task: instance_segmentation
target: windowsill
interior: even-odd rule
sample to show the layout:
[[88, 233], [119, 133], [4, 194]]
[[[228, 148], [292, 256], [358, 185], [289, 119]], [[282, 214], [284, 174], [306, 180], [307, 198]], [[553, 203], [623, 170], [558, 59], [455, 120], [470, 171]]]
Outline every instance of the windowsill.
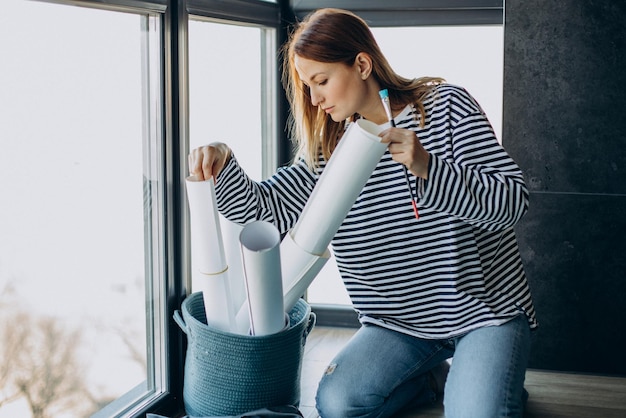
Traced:
[[324, 304], [314, 304], [311, 304], [312, 311], [316, 316], [316, 326], [322, 326], [344, 328], [359, 328], [360, 324], [357, 313], [355, 311], [351, 306], [346, 305]]

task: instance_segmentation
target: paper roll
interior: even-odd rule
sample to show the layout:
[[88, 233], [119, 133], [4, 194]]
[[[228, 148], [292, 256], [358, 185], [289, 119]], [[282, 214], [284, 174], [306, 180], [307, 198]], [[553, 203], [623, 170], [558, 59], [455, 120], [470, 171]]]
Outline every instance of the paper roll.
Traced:
[[378, 134], [384, 129], [369, 121], [361, 119], [351, 124], [341, 139], [312, 192], [292, 233], [293, 239], [301, 249], [311, 254], [320, 255], [324, 254], [328, 246], [387, 148], [387, 144], [381, 143]]
[[[283, 300], [283, 308], [284, 312], [290, 312], [323, 267], [330, 258], [330, 253], [327, 249], [324, 254], [320, 256], [308, 253], [298, 246], [293, 240], [289, 233], [284, 238], [280, 245]], [[240, 334], [247, 334], [250, 327], [248, 303], [244, 303], [237, 312], [235, 321], [236, 325], [236, 332]]]
[[223, 239], [223, 246], [225, 253], [228, 267], [229, 277], [229, 285], [231, 293], [231, 298], [236, 313], [246, 300], [246, 292], [244, 286], [244, 281], [243, 264], [239, 237], [243, 228], [243, 226], [230, 221], [221, 215], [219, 215]]
[[227, 266], [218, 214], [214, 184], [213, 179], [198, 181], [195, 176], [191, 176], [186, 179], [186, 186], [189, 205], [191, 230], [192, 254], [195, 258], [192, 262], [198, 270], [205, 274], [216, 274], [226, 270]]
[[281, 267], [280, 240], [280, 234], [276, 227], [270, 223], [263, 221], [256, 221], [244, 226], [240, 236], [248, 309], [250, 321], [250, 331], [252, 335], [267, 335], [277, 333], [285, 327], [285, 312], [283, 308], [283, 293]]
[[186, 185], [190, 217], [192, 264], [192, 288], [194, 292], [202, 291], [206, 312], [207, 324], [224, 331], [231, 331], [235, 324], [235, 315], [231, 299], [231, 295], [228, 278], [228, 267], [225, 255], [217, 208], [214, 184], [213, 180], [199, 181], [193, 176], [186, 178]]
[[294, 241], [290, 232], [284, 238], [280, 245], [281, 257], [281, 267], [283, 278], [284, 312], [290, 312], [300, 298], [326, 263], [330, 257], [330, 252], [326, 249], [322, 256], [315, 255], [307, 252], [297, 245]]
[[193, 292], [202, 292], [206, 313], [207, 325], [226, 332], [233, 332], [235, 321], [235, 317], [233, 307], [230, 300], [229, 277], [228, 270], [221, 273], [212, 275], [207, 275], [198, 271], [192, 272], [192, 282]]

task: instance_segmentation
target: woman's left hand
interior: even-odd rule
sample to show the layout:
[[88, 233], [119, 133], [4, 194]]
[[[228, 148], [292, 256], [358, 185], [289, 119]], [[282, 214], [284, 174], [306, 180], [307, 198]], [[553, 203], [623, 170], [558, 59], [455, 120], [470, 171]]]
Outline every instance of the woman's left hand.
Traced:
[[392, 156], [393, 160], [406, 166], [413, 175], [426, 179], [428, 178], [428, 166], [430, 158], [430, 154], [424, 149], [415, 132], [411, 130], [391, 127], [385, 130], [379, 134], [382, 143], [388, 143], [388, 149]]

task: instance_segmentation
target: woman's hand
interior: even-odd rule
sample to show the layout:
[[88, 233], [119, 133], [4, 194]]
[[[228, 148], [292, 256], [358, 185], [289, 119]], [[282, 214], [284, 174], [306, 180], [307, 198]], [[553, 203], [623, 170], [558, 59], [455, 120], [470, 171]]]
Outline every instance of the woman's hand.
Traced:
[[197, 180], [209, 180], [212, 176], [216, 182], [217, 176], [229, 160], [231, 155], [231, 149], [225, 144], [216, 142], [211, 144], [199, 147], [191, 151], [188, 157], [188, 161], [190, 174], [195, 176]]
[[428, 175], [428, 166], [430, 158], [430, 154], [424, 149], [415, 132], [407, 129], [393, 128], [389, 128], [380, 133], [381, 142], [389, 144], [388, 149], [392, 156], [393, 160], [406, 166], [409, 171], [417, 177], [427, 179]]

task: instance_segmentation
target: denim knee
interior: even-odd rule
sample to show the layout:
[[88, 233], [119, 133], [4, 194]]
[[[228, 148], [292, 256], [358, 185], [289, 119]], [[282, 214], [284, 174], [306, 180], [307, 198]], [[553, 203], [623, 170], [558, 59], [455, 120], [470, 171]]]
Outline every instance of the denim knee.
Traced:
[[[320, 416], [324, 418], [341, 418], [356, 417], [363, 418], [379, 416], [380, 410], [384, 403], [384, 397], [373, 394], [370, 394], [354, 381], [354, 377], [349, 381], [344, 378], [348, 376], [333, 376], [332, 372], [327, 371], [321, 380], [318, 387], [316, 398], [316, 407]], [[335, 365], [331, 365], [328, 369], [332, 369]]]
[[316, 399], [316, 407], [320, 416], [324, 418], [345, 418], [350, 416], [348, 412], [353, 402], [348, 393], [350, 382], [337, 383], [335, 379], [324, 376], [320, 382], [317, 390]]
[[339, 418], [347, 416], [345, 412], [347, 408], [344, 397], [338, 396], [331, 391], [318, 390], [316, 398], [316, 408], [320, 417], [329, 418]]
[[380, 389], [379, 381], [372, 382], [364, 381], [357, 376], [351, 375], [349, 380], [344, 376], [331, 376], [327, 373], [322, 379], [319, 385], [316, 398], [317, 410], [322, 418], [360, 418], [389, 417], [394, 416], [398, 411], [409, 408], [416, 408], [431, 404], [435, 401], [436, 396], [431, 387], [428, 373], [409, 380], [404, 381], [399, 385], [386, 391]]

